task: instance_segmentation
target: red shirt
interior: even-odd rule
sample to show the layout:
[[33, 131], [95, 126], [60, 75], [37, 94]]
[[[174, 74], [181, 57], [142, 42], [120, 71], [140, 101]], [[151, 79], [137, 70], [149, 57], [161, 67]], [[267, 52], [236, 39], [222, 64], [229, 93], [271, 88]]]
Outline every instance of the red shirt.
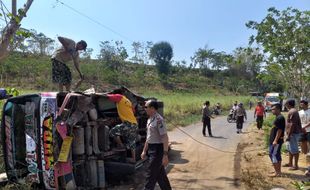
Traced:
[[256, 106], [255, 111], [257, 116], [264, 116], [264, 112], [265, 110], [264, 106]]
[[123, 122], [126, 121], [131, 122], [129, 123], [137, 124], [137, 121], [134, 115], [134, 109], [132, 105], [131, 101], [124, 96], [120, 94], [107, 94], [108, 97], [110, 101], [116, 102], [116, 106], [117, 108], [118, 114], [120, 118]]

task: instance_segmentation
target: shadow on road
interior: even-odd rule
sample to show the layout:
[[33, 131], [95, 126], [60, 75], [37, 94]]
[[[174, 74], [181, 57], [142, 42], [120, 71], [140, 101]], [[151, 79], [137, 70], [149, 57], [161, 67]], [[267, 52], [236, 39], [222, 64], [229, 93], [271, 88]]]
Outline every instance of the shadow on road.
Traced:
[[227, 177], [220, 177], [216, 178], [216, 180], [220, 180], [229, 181], [235, 181], [235, 179]]
[[[169, 152], [169, 157], [171, 165], [172, 164], [184, 164], [189, 162], [189, 160], [185, 159], [182, 158], [182, 153], [183, 151], [173, 149], [173, 146], [172, 148]], [[179, 144], [181, 144], [180, 142]]]
[[227, 177], [222, 177], [224, 176], [216, 178], [216, 180], [223, 181], [227, 181], [231, 183], [229, 184], [236, 186], [236, 182], [237, 182], [240, 180], [238, 179]]
[[[175, 183], [176, 185], [172, 188], [179, 190], [220, 190], [224, 189], [222, 187], [214, 186], [209, 186], [203, 183], [211, 179], [197, 179], [179, 178], [175, 178], [171, 180], [176, 182]], [[191, 187], [190, 184], [200, 184], [196, 186], [198, 187]]]
[[170, 142], [171, 145], [176, 145], [183, 144], [175, 141]]
[[[185, 159], [182, 158], [182, 154], [184, 151], [177, 150], [172, 148], [169, 152], [169, 164], [166, 169], [166, 172], [169, 173], [172, 169], [175, 166], [173, 165], [181, 164], [185, 164], [189, 162], [189, 160]], [[181, 144], [183, 143], [172, 142], [171, 144], [173, 145], [177, 144]]]
[[298, 174], [290, 173], [282, 172], [282, 176], [288, 178], [289, 178], [296, 181], [309, 181], [309, 178], [307, 176]]
[[[212, 138], [223, 139], [228, 139], [226, 137], [220, 136], [211, 136], [213, 137], [209, 137]], [[208, 137], [210, 136], [206, 136]]]

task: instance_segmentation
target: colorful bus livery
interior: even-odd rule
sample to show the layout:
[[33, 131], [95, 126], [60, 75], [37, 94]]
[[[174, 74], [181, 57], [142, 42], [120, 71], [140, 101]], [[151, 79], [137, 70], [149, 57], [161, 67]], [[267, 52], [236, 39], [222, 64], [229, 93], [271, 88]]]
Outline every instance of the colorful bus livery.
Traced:
[[[5, 167], [8, 180], [18, 182], [26, 181], [42, 189], [94, 189], [107, 188], [109, 176], [132, 174], [135, 170], [143, 165], [144, 160], [137, 160], [135, 164], [128, 162], [127, 158], [131, 156], [131, 151], [125, 150], [115, 150], [116, 144], [109, 136], [109, 130], [121, 122], [118, 114], [116, 105], [108, 98], [107, 94], [119, 94], [127, 97], [132, 103], [138, 123], [138, 127], [136, 147], [136, 158], [139, 159], [146, 139], [146, 128], [147, 116], [144, 109], [144, 104], [148, 99], [137, 95], [133, 93], [126, 88], [123, 87], [107, 93], [95, 93], [91, 94], [75, 93], [43, 93], [27, 95], [9, 98], [5, 104], [3, 110], [1, 127], [2, 143], [3, 147]], [[162, 115], [163, 105], [162, 102], [160, 110]], [[88, 111], [92, 108], [92, 114]], [[94, 109], [97, 114], [94, 114]]]

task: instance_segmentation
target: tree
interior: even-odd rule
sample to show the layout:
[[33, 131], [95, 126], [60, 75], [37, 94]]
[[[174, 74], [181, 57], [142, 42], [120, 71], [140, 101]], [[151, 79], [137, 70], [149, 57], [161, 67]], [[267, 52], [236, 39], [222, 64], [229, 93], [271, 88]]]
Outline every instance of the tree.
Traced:
[[169, 74], [171, 66], [171, 60], [173, 56], [173, 50], [171, 45], [167, 42], [159, 42], [153, 45], [153, 46], [150, 50], [150, 58], [153, 59], [156, 64], [156, 67], [159, 75], [165, 77]]
[[216, 69], [218, 71], [222, 69], [227, 66], [227, 56], [225, 52], [214, 52], [212, 56], [212, 69]]
[[200, 69], [210, 69], [212, 65], [211, 62], [211, 61], [213, 54], [214, 49], [209, 49], [207, 45], [203, 48], [200, 48], [195, 52], [193, 57], [191, 57], [192, 62], [193, 60], [194, 66], [198, 65]]
[[44, 34], [40, 32], [41, 33], [37, 33], [37, 31], [33, 30], [31, 30], [31, 37], [27, 39], [28, 45], [28, 49], [31, 50], [32, 53], [41, 55], [49, 55], [53, 52], [55, 40], [52, 39], [48, 37]]
[[101, 49], [100, 48], [100, 52], [98, 56], [98, 59], [100, 59], [104, 61], [109, 62], [111, 61], [113, 56], [115, 56], [116, 52], [115, 47], [109, 43], [111, 42], [109, 41], [101, 41], [99, 45]]
[[[225, 52], [215, 52], [214, 49], [209, 49], [207, 45], [203, 48], [200, 48], [195, 52], [193, 57], [191, 57], [191, 59], [193, 63], [191, 66], [191, 67], [195, 67], [198, 65], [200, 71], [204, 76], [213, 77], [215, 74], [218, 75], [220, 70], [224, 69], [227, 65], [227, 56]], [[215, 69], [216, 71], [216, 72], [214, 71]]]
[[178, 61], [174, 62], [173, 66], [174, 64], [174, 66], [172, 70], [172, 72], [179, 74], [183, 74], [187, 72], [188, 68], [187, 70], [187, 64], [186, 60], [181, 60], [183, 61]]
[[131, 59], [134, 63], [139, 63], [143, 62], [142, 55], [143, 51], [142, 47], [143, 49], [143, 44], [140, 42], [133, 42], [132, 45], [132, 49], [133, 47], [132, 51], [134, 55], [133, 56]]
[[232, 75], [233, 75], [245, 78], [247, 80], [255, 80], [259, 73], [260, 73], [262, 61], [264, 56], [260, 53], [258, 48], [253, 48], [249, 47], [245, 48], [241, 47], [239, 47], [234, 50], [232, 57], [229, 60], [228, 65], [227, 65]]
[[147, 42], [133, 42], [132, 45], [132, 53], [134, 54], [132, 58], [131, 59], [134, 63], [138, 63], [147, 64], [149, 63], [149, 56], [150, 50], [153, 45], [154, 44], [150, 41], [145, 41]]
[[91, 56], [94, 50], [92, 49], [94, 48], [86, 48], [86, 52], [85, 50], [82, 54], [81, 52], [81, 58], [86, 59], [91, 59]]
[[277, 69], [273, 73], [283, 80], [287, 89], [298, 98], [309, 97], [310, 87], [310, 68], [309, 64], [310, 60], [310, 29], [309, 25], [310, 21], [310, 11], [300, 11], [296, 9], [288, 8], [286, 10], [280, 11], [272, 7], [268, 9], [268, 15], [260, 22], [250, 21], [245, 25], [249, 28], [257, 31], [256, 35], [251, 36], [250, 43], [255, 42], [263, 47], [263, 49], [266, 54], [266, 59], [267, 69]]
[[100, 53], [98, 56], [98, 58], [106, 63], [108, 67], [114, 70], [118, 70], [121, 66], [125, 60], [128, 56], [126, 48], [123, 46], [123, 42], [121, 41], [115, 41], [113, 45], [110, 41], [106, 41], [102, 42], [101, 40], [100, 45]]
[[32, 34], [28, 29], [20, 28], [13, 37], [10, 44], [9, 45], [8, 50], [9, 48], [9, 52], [11, 52], [15, 50], [19, 51], [23, 53], [26, 53], [28, 50], [28, 48], [26, 44], [24, 43], [27, 38], [31, 37]]
[[143, 56], [143, 60], [144, 64], [149, 64], [149, 57], [150, 51], [153, 46], [154, 45], [152, 41], [146, 41], [146, 43], [144, 45]]
[[[10, 17], [10, 21], [7, 24], [2, 32], [0, 42], [0, 60], [4, 59], [8, 54], [9, 52], [8, 48], [11, 40], [16, 32], [17, 32], [20, 26], [20, 23], [22, 19], [26, 16], [26, 14], [30, 7], [33, 1], [34, 0], [26, 0], [28, 1], [24, 4], [24, 8], [18, 10], [18, 14], [15, 15], [15, 13], [8, 15]], [[7, 15], [1, 15], [5, 17]], [[3, 3], [2, 0], [1, 3]]]
[[116, 49], [116, 55], [123, 61], [128, 58], [128, 54], [126, 49], [123, 45], [123, 42], [121, 41], [115, 41]]

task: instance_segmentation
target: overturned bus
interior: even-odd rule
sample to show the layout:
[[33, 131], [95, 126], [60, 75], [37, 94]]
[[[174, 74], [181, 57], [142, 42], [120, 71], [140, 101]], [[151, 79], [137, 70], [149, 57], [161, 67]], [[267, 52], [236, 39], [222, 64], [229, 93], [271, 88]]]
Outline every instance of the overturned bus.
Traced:
[[[26, 181], [41, 189], [98, 189], [107, 187], [109, 176], [117, 175], [121, 176], [131, 174], [143, 164], [143, 160], [139, 160], [146, 138], [146, 129], [147, 117], [144, 107], [144, 103], [149, 99], [136, 95], [126, 88], [123, 87], [107, 93], [93, 93], [89, 94], [79, 93], [67, 93], [63, 92], [41, 93], [21, 96], [9, 98], [4, 105], [2, 117], [1, 136], [4, 156], [5, 168], [8, 180], [17, 182]], [[138, 124], [136, 147], [135, 155], [137, 159], [135, 163], [128, 162], [127, 158], [131, 156], [131, 152], [126, 149], [122, 150], [115, 150], [116, 144], [109, 135], [109, 131], [116, 125], [121, 123], [118, 113], [116, 104], [107, 97], [111, 94], [116, 94], [124, 96], [131, 101]], [[160, 106], [159, 113], [163, 111], [163, 105], [160, 101]]]

